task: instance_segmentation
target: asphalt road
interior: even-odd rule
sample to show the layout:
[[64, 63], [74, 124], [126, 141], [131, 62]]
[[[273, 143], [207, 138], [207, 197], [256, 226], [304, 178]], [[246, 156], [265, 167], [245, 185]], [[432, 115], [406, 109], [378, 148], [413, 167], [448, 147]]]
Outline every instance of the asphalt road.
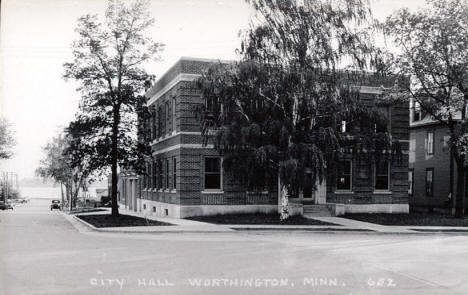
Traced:
[[12, 212], [0, 211], [0, 295], [33, 294], [254, 294], [430, 294], [468, 294], [468, 236], [458, 235], [387, 235], [363, 233], [350, 233], [274, 232], [192, 233], [143, 234], [80, 233], [58, 212], [50, 212], [49, 200], [33, 200], [30, 204], [16, 207]]

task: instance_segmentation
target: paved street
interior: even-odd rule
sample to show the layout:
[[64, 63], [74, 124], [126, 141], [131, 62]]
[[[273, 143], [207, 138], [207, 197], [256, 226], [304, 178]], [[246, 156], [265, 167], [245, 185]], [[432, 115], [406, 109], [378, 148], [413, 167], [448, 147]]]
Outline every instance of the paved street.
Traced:
[[34, 199], [27, 205], [15, 207], [13, 212], [0, 211], [0, 294], [10, 295], [25, 294], [372, 294], [468, 294], [468, 235], [401, 235], [366, 233], [326, 233], [270, 231], [231, 232], [221, 233], [161, 233], [139, 234], [79, 232], [58, 212], [51, 212], [48, 207], [50, 201]]

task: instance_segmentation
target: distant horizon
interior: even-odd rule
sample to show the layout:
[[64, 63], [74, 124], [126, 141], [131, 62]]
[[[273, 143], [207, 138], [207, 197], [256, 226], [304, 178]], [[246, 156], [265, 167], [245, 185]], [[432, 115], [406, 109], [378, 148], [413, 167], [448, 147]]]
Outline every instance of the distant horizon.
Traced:
[[[21, 187], [25, 187], [34, 188], [32, 187], [41, 188], [56, 187], [60, 187], [60, 184], [56, 183], [53, 182], [55, 181], [50, 180], [42, 181], [44, 180], [40, 177], [32, 176], [34, 177], [27, 177], [19, 178], [18, 181], [18, 186]], [[101, 179], [103, 180], [92, 182], [89, 187], [107, 187], [107, 179]]]

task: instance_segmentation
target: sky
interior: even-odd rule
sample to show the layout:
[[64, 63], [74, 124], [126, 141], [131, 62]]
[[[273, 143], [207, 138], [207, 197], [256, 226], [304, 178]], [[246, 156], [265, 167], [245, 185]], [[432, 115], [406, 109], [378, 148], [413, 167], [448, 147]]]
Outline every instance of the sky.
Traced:
[[[7, 118], [15, 129], [17, 144], [14, 157], [8, 160], [0, 160], [0, 171], [18, 172], [19, 178], [32, 177], [43, 155], [41, 148], [73, 119], [78, 107], [80, 96], [76, 90], [77, 84], [72, 81], [66, 81], [62, 78], [64, 71], [62, 64], [72, 60], [71, 44], [76, 37], [74, 30], [77, 18], [88, 13], [96, 13], [102, 15], [106, 7], [107, 0], [1, 0], [0, 48], [0, 116]], [[159, 77], [182, 56], [219, 59], [236, 59], [235, 49], [240, 45], [239, 30], [248, 28], [250, 18], [254, 13], [244, 0], [152, 0], [150, 10], [157, 23], [148, 33], [157, 41], [166, 45], [160, 62], [154, 62], [147, 65], [148, 72]], [[374, 16], [381, 21], [394, 10], [403, 7], [417, 9], [425, 6], [425, 0], [371, 0]]]

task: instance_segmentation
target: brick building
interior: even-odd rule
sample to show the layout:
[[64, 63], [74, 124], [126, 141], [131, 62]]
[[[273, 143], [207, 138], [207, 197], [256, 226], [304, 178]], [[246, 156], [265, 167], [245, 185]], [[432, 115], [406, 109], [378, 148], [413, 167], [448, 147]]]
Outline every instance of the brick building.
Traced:
[[[231, 179], [224, 175], [222, 167], [222, 159], [212, 145], [203, 145], [199, 122], [194, 113], [194, 106], [204, 102], [194, 81], [211, 65], [220, 61], [192, 58], [182, 58], [164, 74], [146, 94], [148, 99], [147, 104], [152, 115], [146, 125], [151, 135], [151, 144], [153, 159], [146, 164], [147, 176], [140, 176], [137, 182], [136, 175], [121, 175], [119, 187], [120, 202], [133, 210], [148, 214], [181, 218], [190, 216], [244, 212], [276, 212], [278, 208], [278, 196], [276, 191], [252, 193], [245, 191]], [[330, 178], [314, 190], [312, 186], [291, 200], [293, 210], [298, 212], [307, 211], [309, 206], [323, 206], [334, 214], [349, 212], [408, 212], [407, 183], [408, 163], [407, 159], [408, 133], [408, 108], [405, 104], [386, 110], [391, 122], [388, 127], [395, 139], [402, 139], [403, 145], [404, 160], [398, 163], [394, 161], [373, 165], [361, 163], [350, 158], [344, 159], [342, 166], [329, 173]], [[372, 85], [370, 81], [369, 86], [361, 87], [361, 92], [370, 99], [381, 92], [381, 84]]]

